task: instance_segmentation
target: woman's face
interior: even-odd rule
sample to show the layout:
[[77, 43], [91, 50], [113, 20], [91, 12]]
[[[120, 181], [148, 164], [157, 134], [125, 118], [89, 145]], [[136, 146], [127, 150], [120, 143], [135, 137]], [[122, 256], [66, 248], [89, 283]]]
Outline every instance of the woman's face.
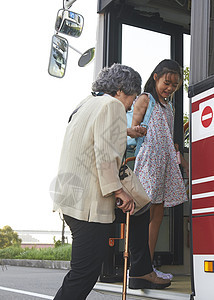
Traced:
[[136, 93], [132, 95], [127, 95], [122, 91], [118, 91], [114, 97], [121, 101], [125, 107], [126, 111], [126, 112], [131, 109], [131, 107], [133, 103], [133, 102], [137, 96], [137, 93]]
[[156, 82], [156, 90], [160, 101], [163, 102], [163, 101], [174, 93], [178, 87], [180, 79], [179, 75], [170, 73], [165, 74], [158, 79], [157, 76], [156, 72], [154, 75], [154, 79]]

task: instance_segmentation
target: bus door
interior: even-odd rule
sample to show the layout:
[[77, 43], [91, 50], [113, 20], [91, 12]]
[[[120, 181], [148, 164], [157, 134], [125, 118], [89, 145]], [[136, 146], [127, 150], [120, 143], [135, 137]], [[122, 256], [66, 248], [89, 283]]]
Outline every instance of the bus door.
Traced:
[[192, 96], [191, 101], [191, 154], [192, 174], [191, 178], [192, 208], [192, 241], [193, 263], [193, 277], [195, 300], [211, 299], [214, 295], [214, 75], [205, 80], [198, 83], [191, 87]]
[[[175, 60], [183, 67], [184, 57], [183, 49], [184, 43], [184, 34], [189, 34], [190, 14], [190, 8], [187, 2], [182, 6], [174, 1], [173, 6], [169, 0], [153, 1], [138, 1], [132, 0], [126, 1], [102, 0], [98, 0], [99, 24], [98, 22], [95, 68], [95, 74], [99, 71], [101, 67], [109, 66], [116, 62], [131, 66], [142, 75], [143, 86], [154, 68], [162, 59], [171, 58]], [[176, 274], [189, 274], [189, 244], [184, 234], [188, 235], [188, 225], [189, 211], [184, 212], [184, 205], [179, 205], [170, 209], [165, 209], [164, 218], [161, 227], [154, 258], [156, 266], [167, 265], [167, 268], [173, 266], [173, 272], [176, 265]], [[101, 278], [103, 281], [116, 280], [121, 277], [119, 271], [123, 262], [121, 247], [122, 239], [120, 239], [120, 223], [118, 229], [116, 224], [114, 232], [112, 234], [112, 238], [116, 237], [116, 241], [109, 246], [108, 258], [104, 264]], [[175, 137], [181, 152], [183, 151], [183, 92], [181, 88], [174, 94], [175, 114]]]

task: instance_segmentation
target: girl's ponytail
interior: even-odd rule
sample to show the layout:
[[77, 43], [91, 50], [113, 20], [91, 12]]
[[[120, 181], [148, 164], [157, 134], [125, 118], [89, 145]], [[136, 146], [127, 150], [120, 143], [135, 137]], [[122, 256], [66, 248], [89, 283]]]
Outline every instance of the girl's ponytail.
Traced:
[[153, 77], [155, 72], [153, 71], [151, 74], [144, 87], [144, 92], [148, 92], [149, 93], [153, 96], [156, 101], [157, 102], [161, 104], [159, 105], [162, 105], [157, 94], [156, 89], [156, 83]]

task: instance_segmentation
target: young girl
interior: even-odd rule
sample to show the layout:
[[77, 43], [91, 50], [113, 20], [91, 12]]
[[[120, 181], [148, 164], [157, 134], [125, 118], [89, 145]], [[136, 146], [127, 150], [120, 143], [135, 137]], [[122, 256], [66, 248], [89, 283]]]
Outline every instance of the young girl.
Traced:
[[[174, 118], [171, 102], [169, 104], [169, 99], [173, 94], [182, 85], [182, 74], [181, 69], [177, 62], [169, 59], [165, 59], [158, 64], [150, 76], [144, 88], [144, 93], [139, 96], [134, 106], [132, 127], [139, 125], [142, 121], [149, 103], [150, 94], [155, 98], [155, 104], [149, 122], [148, 127], [144, 141], [141, 146], [135, 161], [135, 172], [152, 201], [152, 205], [150, 211], [149, 240], [149, 244], [152, 262], [153, 261], [154, 253], [160, 227], [164, 213], [164, 207], [171, 207], [182, 203], [188, 200], [182, 176], [180, 171], [179, 164], [175, 147], [173, 140]], [[154, 269], [159, 277], [172, 279], [172, 274], [166, 274]], [[182, 156], [180, 162], [188, 175], [188, 165]]]

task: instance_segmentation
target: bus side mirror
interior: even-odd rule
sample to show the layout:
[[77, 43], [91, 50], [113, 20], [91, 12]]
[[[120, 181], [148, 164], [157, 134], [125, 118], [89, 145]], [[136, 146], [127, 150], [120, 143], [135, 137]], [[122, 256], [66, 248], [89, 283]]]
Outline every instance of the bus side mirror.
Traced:
[[78, 66], [80, 67], [84, 67], [90, 63], [93, 59], [95, 55], [95, 48], [93, 48], [95, 47], [91, 48], [84, 52], [81, 56], [78, 62]]
[[79, 14], [68, 10], [62, 9], [60, 9], [57, 14], [57, 16], [55, 24], [55, 29], [56, 31], [69, 36], [78, 38], [81, 34], [83, 29], [84, 20], [83, 16]]
[[50, 57], [48, 70], [49, 74], [53, 76], [58, 78], [62, 78], [65, 74], [66, 66], [67, 62], [68, 50], [68, 41], [64, 38], [61, 37], [57, 35], [53, 35], [52, 39], [51, 52]]

